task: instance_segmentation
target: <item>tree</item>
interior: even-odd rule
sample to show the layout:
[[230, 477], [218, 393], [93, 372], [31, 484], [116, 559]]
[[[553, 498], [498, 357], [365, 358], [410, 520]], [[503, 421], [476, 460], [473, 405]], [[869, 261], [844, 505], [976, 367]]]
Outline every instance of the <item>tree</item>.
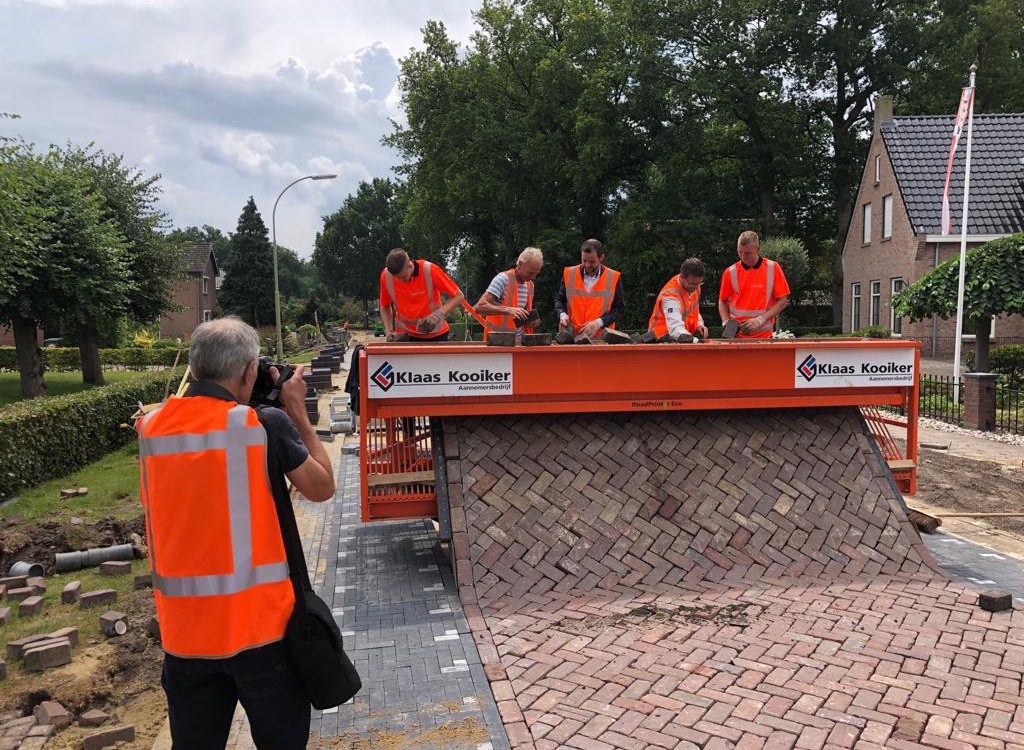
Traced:
[[103, 216], [114, 225], [124, 241], [126, 298], [108, 310], [97, 305], [83, 319], [75, 319], [84, 383], [103, 384], [103, 378], [98, 349], [99, 329], [116, 325], [118, 315], [124, 315], [136, 324], [149, 323], [173, 307], [172, 292], [174, 283], [182, 277], [183, 258], [173, 243], [168, 242], [163, 233], [167, 223], [166, 214], [158, 208], [160, 175], [147, 175], [139, 168], [126, 165], [122, 155], [107, 153], [92, 146], [78, 147], [69, 144], [64, 150], [51, 154], [62, 163], [62, 168], [78, 171], [89, 181], [94, 192], [102, 198]]
[[396, 184], [387, 179], [376, 178], [369, 182], [361, 182], [355, 193], [347, 197], [340, 209], [324, 219], [324, 230], [317, 235], [312, 260], [325, 287], [332, 293], [350, 296], [362, 301], [364, 310], [368, 308], [369, 300], [377, 297], [379, 274], [388, 251], [402, 244], [400, 229], [405, 213], [399, 198]]
[[[986, 372], [988, 368], [989, 339], [991, 319], [999, 314], [1024, 314], [1024, 234], [1017, 234], [989, 242], [968, 252], [965, 271], [964, 318], [972, 324], [976, 334], [975, 369], [980, 372]], [[897, 314], [917, 321], [935, 313], [945, 320], [956, 315], [959, 277], [959, 258], [954, 258], [939, 265], [894, 297], [893, 303]]]
[[218, 293], [218, 304], [224, 312], [236, 314], [256, 328], [275, 324], [273, 252], [268, 236], [268, 231], [257, 209], [254, 199], [250, 197], [239, 218], [236, 232], [231, 235], [231, 264], [227, 269], [222, 287]]
[[36, 157], [26, 150], [12, 167], [20, 176], [23, 197], [42, 221], [32, 239], [32, 251], [36, 256], [32, 273], [26, 274], [4, 296], [0, 317], [11, 321], [17, 346], [23, 396], [32, 397], [46, 393], [36, 341], [37, 325], [57, 319], [83, 327], [99, 313], [114, 314], [127, 310], [127, 298], [131, 292], [129, 277], [130, 255], [125, 241], [113, 219], [106, 216], [103, 197], [95, 191], [90, 175], [85, 170], [66, 163], [61, 153], [55, 149], [44, 157]]
[[9, 323], [14, 330], [22, 393], [27, 399], [46, 394], [42, 361], [36, 341], [35, 322], [32, 315], [25, 317], [21, 314], [25, 309], [24, 290], [35, 284], [44, 272], [44, 264], [37, 249], [44, 240], [49, 213], [32, 199], [40, 191], [41, 165], [28, 146], [16, 140], [4, 137], [0, 141], [0, 255], [4, 259], [0, 266], [0, 322]]
[[[806, 290], [811, 278], [811, 266], [808, 253], [802, 241], [799, 238], [784, 236], [766, 238], [761, 245], [761, 255], [776, 261], [781, 265], [790, 289], [790, 306], [794, 306], [799, 300], [802, 293]], [[780, 321], [785, 317], [789, 319], [792, 326], [792, 318], [783, 314], [779, 315]]]
[[978, 64], [975, 112], [1008, 113], [1024, 111], [1024, 58], [1019, 51], [1024, 48], [1024, 0], [937, 0], [935, 11], [923, 28], [924, 57], [910, 72], [910, 83], [896, 104], [900, 113], [911, 115], [954, 115], [960, 89], [967, 84], [969, 66]]

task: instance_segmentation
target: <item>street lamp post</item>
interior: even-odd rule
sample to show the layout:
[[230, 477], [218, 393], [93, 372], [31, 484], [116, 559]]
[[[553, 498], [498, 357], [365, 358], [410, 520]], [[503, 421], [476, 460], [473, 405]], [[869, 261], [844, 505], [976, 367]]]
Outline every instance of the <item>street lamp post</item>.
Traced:
[[304, 176], [292, 182], [283, 189], [275, 201], [272, 212], [273, 271], [274, 279], [275, 312], [276, 326], [276, 355], [278, 361], [282, 361], [284, 356], [281, 317], [278, 269], [278, 248], [276, 240], [276, 209], [279, 201], [286, 191], [296, 184], [307, 179], [322, 180], [334, 179], [338, 176], [334, 174], [317, 174]]

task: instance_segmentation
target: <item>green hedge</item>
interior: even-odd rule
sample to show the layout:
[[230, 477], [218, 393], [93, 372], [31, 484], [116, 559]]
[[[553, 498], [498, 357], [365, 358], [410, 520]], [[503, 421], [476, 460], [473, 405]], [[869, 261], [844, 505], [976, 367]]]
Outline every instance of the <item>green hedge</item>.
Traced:
[[140, 402], [146, 404], [162, 400], [168, 375], [165, 371], [144, 374], [125, 382], [66, 395], [22, 401], [0, 410], [0, 500], [8, 499], [21, 490], [47, 480], [69, 474], [96, 460], [133, 439], [133, 431], [120, 426], [127, 423]]
[[[120, 349], [99, 349], [101, 364], [105, 367], [121, 367], [131, 370], [142, 370], [152, 366], [172, 366], [178, 350], [169, 348], [120, 348]], [[80, 355], [77, 347], [41, 349], [45, 371], [76, 371], [80, 369]], [[18, 371], [15, 347], [0, 347], [0, 372], [14, 372]], [[188, 360], [188, 348], [182, 350], [179, 364], [186, 364]]]
[[[1024, 379], [1024, 345], [1014, 344], [1009, 344], [992, 348], [989, 353], [989, 372], [996, 373], [1006, 376], [1011, 387], [1017, 388]], [[974, 371], [975, 357], [975, 349], [969, 349], [966, 354], [966, 363], [968, 371]]]

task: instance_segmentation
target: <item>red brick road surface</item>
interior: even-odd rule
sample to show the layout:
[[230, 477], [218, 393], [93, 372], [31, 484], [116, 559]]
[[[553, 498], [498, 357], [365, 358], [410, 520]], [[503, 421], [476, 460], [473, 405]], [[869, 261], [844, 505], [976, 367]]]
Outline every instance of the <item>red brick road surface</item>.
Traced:
[[975, 606], [977, 591], [940, 573], [912, 526], [856, 409], [751, 412], [530, 416], [445, 419], [445, 450], [459, 592], [513, 747], [592, 750], [668, 748], [968, 750], [1024, 750], [1024, 615], [986, 613]]

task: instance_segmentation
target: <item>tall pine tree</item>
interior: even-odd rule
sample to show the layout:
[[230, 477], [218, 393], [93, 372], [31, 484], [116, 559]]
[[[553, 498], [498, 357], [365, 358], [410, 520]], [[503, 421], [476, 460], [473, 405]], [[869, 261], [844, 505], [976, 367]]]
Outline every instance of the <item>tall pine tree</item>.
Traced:
[[268, 238], [268, 231], [252, 197], [250, 197], [239, 218], [236, 232], [231, 235], [231, 261], [227, 268], [223, 285], [218, 294], [218, 302], [223, 312], [236, 315], [257, 328], [275, 324], [272, 246]]

